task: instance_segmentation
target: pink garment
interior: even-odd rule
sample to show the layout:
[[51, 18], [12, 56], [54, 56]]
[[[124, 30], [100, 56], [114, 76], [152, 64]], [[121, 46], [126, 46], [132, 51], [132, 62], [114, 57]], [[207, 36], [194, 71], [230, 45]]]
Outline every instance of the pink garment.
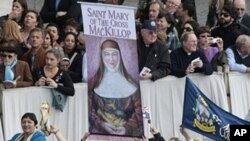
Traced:
[[217, 47], [206, 47], [208, 48], [203, 48], [205, 56], [206, 56], [208, 61], [209, 61], [210, 63], [213, 58], [219, 51]]

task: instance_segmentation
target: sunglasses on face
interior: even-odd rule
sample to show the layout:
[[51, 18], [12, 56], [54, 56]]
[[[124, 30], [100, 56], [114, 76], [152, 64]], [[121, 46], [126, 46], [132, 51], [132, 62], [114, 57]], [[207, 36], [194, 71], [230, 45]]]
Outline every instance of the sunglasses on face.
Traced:
[[179, 5], [174, 2], [168, 0], [168, 1], [165, 2], [171, 6], [173, 6], [178, 7]]
[[230, 16], [229, 14], [225, 13], [220, 13], [220, 16], [224, 16], [226, 18]]
[[10, 55], [2, 54], [1, 56], [4, 58], [9, 58], [10, 59], [14, 57], [14, 55]]
[[184, 30], [188, 32], [194, 31], [193, 30], [193, 29], [189, 27], [184, 27]]

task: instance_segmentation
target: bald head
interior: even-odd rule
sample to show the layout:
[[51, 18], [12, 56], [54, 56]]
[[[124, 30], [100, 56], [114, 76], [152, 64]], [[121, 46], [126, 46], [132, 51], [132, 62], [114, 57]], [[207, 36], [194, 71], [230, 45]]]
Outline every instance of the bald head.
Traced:
[[235, 0], [233, 1], [234, 9], [235, 10], [238, 17], [243, 17], [246, 12], [246, 4], [245, 0]]

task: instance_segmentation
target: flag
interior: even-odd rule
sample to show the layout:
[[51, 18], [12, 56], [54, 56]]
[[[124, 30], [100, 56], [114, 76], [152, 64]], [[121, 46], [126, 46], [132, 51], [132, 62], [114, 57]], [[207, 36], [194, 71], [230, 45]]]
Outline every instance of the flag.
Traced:
[[229, 141], [230, 137], [230, 125], [250, 125], [250, 122], [244, 120], [239, 118], [240, 117], [235, 116], [219, 107], [204, 95], [194, 83], [188, 78], [186, 78], [185, 95], [184, 100], [183, 115], [182, 122], [182, 126], [207, 137], [213, 139], [217, 141]]

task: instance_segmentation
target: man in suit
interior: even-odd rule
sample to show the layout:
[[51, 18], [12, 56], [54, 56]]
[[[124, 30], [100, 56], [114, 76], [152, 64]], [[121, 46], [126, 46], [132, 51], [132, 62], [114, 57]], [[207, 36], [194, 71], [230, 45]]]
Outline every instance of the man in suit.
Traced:
[[140, 77], [140, 79], [150, 79], [153, 81], [164, 77], [170, 74], [170, 70], [171, 64], [169, 52], [167, 47], [161, 41], [157, 40], [157, 26], [154, 20], [144, 20], [144, 21], [141, 28], [139, 37], [137, 41], [139, 65]]
[[236, 15], [237, 22], [241, 23], [242, 24], [248, 28], [250, 29], [250, 17], [246, 12], [247, 8], [246, 10], [246, 4], [245, 0], [234, 0], [233, 2], [234, 8]]
[[76, 21], [80, 21], [81, 15], [81, 11], [80, 4], [77, 3], [77, 0], [45, 0], [42, 8], [40, 12], [41, 17], [42, 17], [44, 23], [48, 23], [52, 22], [57, 24], [58, 26], [63, 27], [65, 22], [69, 19], [72, 18], [76, 20]]

